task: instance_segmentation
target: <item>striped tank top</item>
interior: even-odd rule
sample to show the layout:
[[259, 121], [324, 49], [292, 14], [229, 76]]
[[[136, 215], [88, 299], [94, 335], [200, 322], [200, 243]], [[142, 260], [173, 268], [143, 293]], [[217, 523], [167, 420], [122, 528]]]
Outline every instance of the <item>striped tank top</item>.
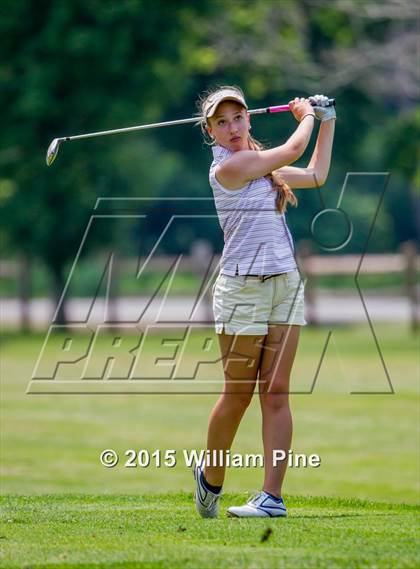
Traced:
[[237, 190], [229, 190], [223, 187], [217, 180], [215, 176], [216, 167], [234, 153], [221, 146], [217, 145], [212, 147], [213, 155], [213, 161], [210, 168], [209, 177], [210, 185], [213, 191], [216, 209], [220, 225], [224, 234], [224, 247], [220, 265], [220, 272], [228, 276], [243, 275], [269, 275], [292, 271], [297, 268], [294, 256], [294, 248], [293, 239], [287, 225], [285, 215], [278, 212], [275, 205], [276, 193], [273, 189], [270, 180], [264, 177], [253, 180], [243, 187]]

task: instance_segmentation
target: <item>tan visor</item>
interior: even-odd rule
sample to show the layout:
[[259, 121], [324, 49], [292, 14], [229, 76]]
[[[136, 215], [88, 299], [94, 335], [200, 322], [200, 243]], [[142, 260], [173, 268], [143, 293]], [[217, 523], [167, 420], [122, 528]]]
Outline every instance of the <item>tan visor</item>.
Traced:
[[204, 115], [205, 119], [212, 117], [215, 113], [218, 106], [221, 102], [229, 100], [237, 102], [247, 109], [249, 109], [242, 95], [238, 91], [230, 89], [224, 89], [219, 91], [208, 99], [204, 108]]

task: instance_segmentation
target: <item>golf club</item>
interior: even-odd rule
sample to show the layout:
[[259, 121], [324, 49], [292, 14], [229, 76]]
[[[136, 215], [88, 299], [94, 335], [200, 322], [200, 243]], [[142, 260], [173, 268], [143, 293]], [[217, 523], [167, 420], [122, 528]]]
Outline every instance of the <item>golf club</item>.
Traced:
[[[84, 134], [57, 138], [53, 139], [48, 148], [46, 158], [46, 163], [49, 167], [53, 163], [58, 153], [61, 142], [96, 137], [105, 136], [114, 134], [125, 133], [136, 131], [169, 126], [192, 123], [196, 123], [200, 121], [200, 117], [194, 117], [190, 118], [136, 126]], [[273, 106], [250, 110], [247, 112], [251, 115], [269, 113], [285, 112], [291, 110], [288, 104]], [[329, 99], [327, 106], [335, 106], [335, 99]]]

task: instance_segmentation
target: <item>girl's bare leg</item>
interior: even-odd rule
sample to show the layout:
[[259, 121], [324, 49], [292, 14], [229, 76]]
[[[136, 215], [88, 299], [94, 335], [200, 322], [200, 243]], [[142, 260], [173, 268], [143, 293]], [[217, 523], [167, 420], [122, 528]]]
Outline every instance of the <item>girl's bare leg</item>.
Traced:
[[[219, 340], [223, 362], [225, 381], [224, 388], [210, 415], [208, 430], [207, 450], [226, 450], [230, 449], [239, 425], [245, 411], [252, 399], [259, 367], [264, 336], [252, 336], [219, 334]], [[225, 466], [205, 466], [205, 478], [211, 485], [219, 486], [223, 484], [225, 473]]]
[[292, 418], [289, 403], [289, 390], [290, 376], [299, 340], [300, 326], [294, 325], [270, 325], [268, 334], [265, 339], [261, 362], [259, 382], [259, 394], [262, 413], [262, 430], [264, 450], [265, 479], [263, 489], [277, 497], [281, 496], [282, 485], [287, 466], [287, 460], [279, 462], [277, 466], [273, 466], [273, 450], [285, 450], [286, 456], [291, 447], [292, 433]]

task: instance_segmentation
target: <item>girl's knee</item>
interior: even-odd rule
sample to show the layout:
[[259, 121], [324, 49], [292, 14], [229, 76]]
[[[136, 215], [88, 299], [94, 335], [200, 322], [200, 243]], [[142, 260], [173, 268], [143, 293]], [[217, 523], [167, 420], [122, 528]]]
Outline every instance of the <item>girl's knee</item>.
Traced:
[[222, 403], [225, 408], [227, 408], [228, 412], [236, 413], [240, 413], [245, 411], [250, 404], [252, 400], [253, 393], [223, 393], [221, 397]]
[[279, 411], [283, 409], [289, 408], [289, 393], [281, 393], [273, 391], [264, 393], [260, 393], [260, 399], [261, 407], [263, 411], [274, 412]]

